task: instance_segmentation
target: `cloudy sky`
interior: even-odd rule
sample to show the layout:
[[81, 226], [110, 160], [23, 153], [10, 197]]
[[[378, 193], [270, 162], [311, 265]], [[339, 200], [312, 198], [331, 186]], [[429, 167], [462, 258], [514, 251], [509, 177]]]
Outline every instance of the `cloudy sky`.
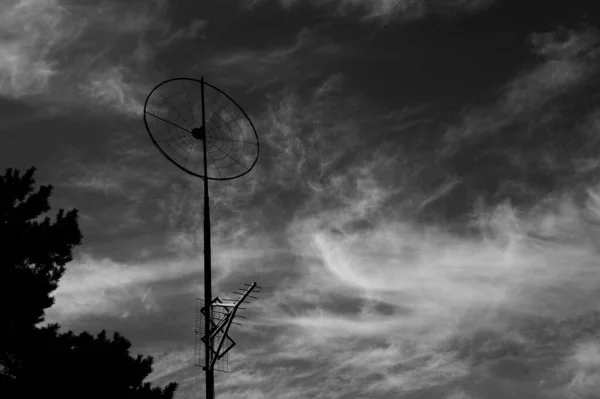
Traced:
[[132, 341], [134, 351], [155, 356], [153, 383], [179, 382], [178, 399], [204, 397], [203, 370], [194, 366], [195, 297], [203, 298], [202, 183], [178, 170], [154, 148], [141, 119], [146, 96], [160, 81], [179, 76], [204, 77], [243, 106], [257, 128], [262, 153], [252, 172], [237, 180], [211, 183], [213, 247], [213, 294], [225, 297], [242, 284], [256, 282], [263, 287], [259, 300], [247, 306], [243, 323], [230, 331], [237, 344], [229, 357], [229, 374], [216, 373], [218, 398], [405, 398], [415, 399], [594, 398], [600, 390], [600, 93], [600, 20], [583, 1], [425, 0], [232, 0], [173, 1], [161, 0], [7, 0], [0, 2], [0, 168], [37, 166], [39, 183], [55, 185], [51, 206], [79, 209], [84, 242], [61, 282], [46, 318], [74, 331], [119, 331]]

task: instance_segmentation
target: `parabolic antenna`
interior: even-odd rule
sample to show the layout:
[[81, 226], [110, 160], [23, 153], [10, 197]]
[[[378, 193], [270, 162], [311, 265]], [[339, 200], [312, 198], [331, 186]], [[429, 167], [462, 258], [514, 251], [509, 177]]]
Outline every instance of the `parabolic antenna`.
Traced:
[[[259, 153], [259, 145], [257, 133], [249, 117], [239, 105], [229, 96], [219, 89], [205, 81], [191, 78], [174, 78], [165, 81], [154, 87], [146, 99], [143, 116], [146, 128], [154, 144], [162, 154], [179, 168], [192, 175], [211, 180], [230, 180], [246, 174], [255, 166]], [[206, 140], [206, 173], [204, 166], [203, 140]]]
[[[236, 311], [219, 314], [212, 297], [211, 274], [211, 254], [209, 180], [230, 180], [246, 174], [253, 168], [257, 161], [259, 153], [259, 146], [257, 133], [248, 116], [234, 100], [222, 91], [205, 81], [203, 77], [199, 80], [191, 78], [177, 78], [166, 80], [152, 89], [145, 102], [143, 115], [144, 123], [153, 143], [164, 156], [184, 172], [202, 178], [204, 187], [204, 309], [200, 318], [204, 317], [203, 331], [196, 331], [197, 339], [196, 344], [204, 347], [204, 369], [206, 373], [206, 398], [214, 399], [214, 372], [217, 368], [215, 363], [226, 354], [231, 347], [227, 333]], [[230, 304], [226, 305], [221, 303], [219, 307], [237, 306]], [[214, 316], [221, 314], [222, 318]]]

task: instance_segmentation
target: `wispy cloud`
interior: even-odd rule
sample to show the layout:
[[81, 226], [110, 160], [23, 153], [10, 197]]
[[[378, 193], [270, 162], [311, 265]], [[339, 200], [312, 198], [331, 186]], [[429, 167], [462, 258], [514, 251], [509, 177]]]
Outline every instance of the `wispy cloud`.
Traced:
[[600, 388], [600, 343], [596, 340], [591, 341], [580, 342], [575, 345], [572, 355], [567, 359], [564, 365], [565, 369], [569, 370], [571, 375], [573, 375], [572, 379], [565, 390], [570, 393], [574, 394], [579, 397], [583, 397], [596, 394]]
[[[536, 111], [542, 106], [551, 102], [561, 95], [581, 84], [586, 84], [587, 80], [595, 70], [595, 60], [598, 55], [598, 34], [593, 28], [582, 31], [569, 31], [564, 38], [555, 31], [531, 35], [532, 51], [542, 56], [544, 60], [530, 70], [523, 71], [520, 75], [509, 81], [505, 87], [501, 97], [493, 107], [481, 109], [481, 112], [471, 112], [466, 115], [462, 124], [448, 131], [448, 141], [454, 141], [459, 135], [483, 134], [496, 131], [513, 123], [520, 117]], [[548, 115], [549, 119], [554, 116]]]
[[[96, 258], [82, 252], [68, 269], [59, 288], [56, 292], [56, 305], [50, 310], [48, 319], [65, 323], [83, 316], [110, 316], [117, 317], [127, 313], [131, 309], [132, 301], [142, 303], [148, 312], [161, 312], [161, 303], [168, 302], [171, 295], [163, 290], [148, 290], [154, 284], [166, 284], [171, 281], [188, 281], [179, 287], [178, 295], [186, 293], [192, 297], [200, 292], [198, 288], [202, 279], [202, 256], [189, 256], [180, 254], [167, 261], [161, 260], [124, 263], [105, 258]], [[232, 267], [261, 258], [265, 255], [265, 247], [256, 242], [247, 244], [244, 248], [230, 249], [218, 240], [214, 240], [215, 255], [213, 259], [213, 270], [217, 276]]]
[[124, 115], [133, 118], [139, 118], [143, 110], [143, 96], [145, 87], [140, 87], [134, 84], [131, 78], [134, 74], [133, 71], [127, 68], [114, 66], [107, 69], [92, 72], [89, 74], [87, 82], [80, 85], [80, 89], [83, 94], [87, 96], [98, 106], [100, 110], [107, 109], [111, 109]]
[[[357, 8], [363, 10], [366, 19], [387, 20], [394, 18], [405, 20], [411, 20], [421, 18], [430, 13], [441, 13], [450, 14], [476, 11], [487, 8], [496, 2], [496, 0], [448, 0], [444, 1], [428, 0], [316, 0], [311, 3], [322, 8], [324, 6], [335, 5], [338, 11], [344, 13]], [[297, 0], [279, 0], [283, 7], [290, 7], [300, 2]], [[252, 5], [257, 3], [262, 0], [251, 0], [247, 3]]]
[[303, 80], [315, 73], [306, 70], [307, 64], [319, 62], [321, 64], [343, 56], [345, 51], [343, 45], [321, 34], [317, 30], [303, 29], [296, 36], [294, 42], [287, 46], [269, 48], [253, 49], [249, 48], [231, 49], [218, 53], [206, 62], [201, 62], [196, 68], [207, 66], [218, 80], [228, 76], [238, 76], [237, 80], [248, 86], [253, 90], [266, 87], [276, 83], [284, 82], [288, 84], [299, 79]]
[[167, 38], [160, 42], [159, 46], [166, 46], [170, 44], [179, 40], [190, 39], [194, 39], [198, 37], [200, 32], [205, 28], [208, 23], [206, 20], [195, 19], [188, 26], [180, 28], [176, 30], [169, 36]]
[[[391, 118], [382, 124], [376, 113], [365, 104], [356, 93], [344, 90], [343, 83], [343, 75], [335, 74], [326, 78], [315, 88], [306, 94], [286, 88], [281, 92], [271, 96], [269, 108], [258, 122], [258, 127], [263, 133], [263, 140], [267, 148], [263, 163], [268, 171], [268, 181], [280, 187], [296, 187], [302, 189], [313, 189], [335, 169], [346, 165], [351, 161], [350, 153], [358, 163], [370, 154], [361, 150], [360, 143], [376, 136], [378, 132], [386, 129], [381, 125], [399, 123], [405, 118], [402, 116]], [[374, 131], [370, 137], [359, 136], [362, 129]], [[363, 114], [356, 112], [362, 107]]]
[[[533, 358], [544, 355], [544, 344], [524, 344], [523, 324], [542, 318], [550, 330], [576, 314], [589, 319], [599, 303], [596, 288], [600, 282], [600, 270], [596, 266], [598, 227], [598, 179], [586, 179], [584, 190], [573, 191], [570, 186], [555, 185], [546, 195], [535, 195], [536, 201], [515, 204], [504, 200], [501, 193], [493, 203], [477, 207], [478, 187], [464, 208], [470, 210], [469, 223], [477, 228], [471, 234], [459, 234], [443, 219], [425, 225], [402, 209], [419, 209], [454, 190], [458, 183], [466, 185], [485, 171], [475, 168], [455, 169], [456, 175], [443, 188], [422, 183], [426, 175], [408, 173], [389, 187], [382, 171], [397, 163], [398, 154], [382, 149], [376, 156], [356, 162], [344, 172], [327, 171], [320, 178], [310, 166], [309, 197], [296, 212], [287, 232], [291, 250], [299, 259], [294, 277], [279, 287], [269, 302], [258, 305], [264, 315], [258, 323], [281, 329], [277, 339], [267, 350], [278, 353], [265, 361], [310, 362], [312, 370], [322, 370], [319, 387], [336, 386], [338, 394], [409, 392], [465, 380], [475, 374], [494, 380], [519, 380], [519, 372], [507, 373], [509, 367], [528, 369], [527, 363], [498, 363], [492, 368], [478, 363], [508, 356], [510, 344]], [[551, 60], [511, 80], [503, 97], [492, 107], [469, 114], [450, 131], [479, 133], [472, 122], [475, 118], [514, 119], [526, 116], [532, 121], [542, 120], [553, 108], [545, 108], [546, 98], [538, 92], [575, 93], [594, 69], [584, 59], [568, 60], [576, 74], [547, 73]], [[294, 137], [281, 152], [295, 161], [284, 169], [297, 176], [311, 160], [310, 133], [299, 134], [302, 119], [293, 116], [304, 105], [298, 96], [287, 96], [270, 115], [278, 134]], [[594, 372], [570, 370], [573, 386], [597, 387]], [[495, 351], [475, 342], [476, 336], [484, 331], [504, 343]], [[491, 145], [506, 125], [497, 123], [477, 137]], [[555, 353], [551, 366], [538, 366], [547, 379], [561, 362], [561, 354]], [[594, 134], [587, 115], [578, 121], [583, 135]], [[437, 137], [440, 149], [447, 147], [442, 133]], [[340, 384], [345, 375], [353, 375], [353, 382]], [[517, 108], [518, 99], [526, 98], [526, 106]], [[564, 337], [574, 345], [577, 334]], [[469, 397], [466, 392], [455, 392], [454, 397]], [[454, 161], [461, 151], [447, 156]], [[553, 146], [546, 151], [559, 151], [561, 147]], [[456, 149], [469, 144], [458, 141]], [[275, 137], [270, 138], [269, 145], [276, 145]], [[556, 101], [565, 101], [557, 94]]]
[[[379, 372], [383, 379], [368, 385], [374, 392], [411, 391], [442, 384], [471, 375], [471, 358], [462, 358], [447, 344], [454, 337], [469, 337], [481, 330], [488, 330], [505, 337], [521, 320], [539, 316], [557, 320], [588, 312], [598, 307], [596, 288], [600, 281], [600, 272], [595, 261], [597, 250], [591, 242], [583, 239], [594, 229], [573, 212], [563, 208], [563, 212], [519, 217], [499, 209], [490, 222], [493, 233], [482, 238], [462, 239], [434, 229], [422, 230], [401, 221], [375, 215], [380, 206], [375, 196], [370, 200], [357, 196], [351, 204], [335, 213], [323, 211], [305, 220], [302, 235], [295, 234], [289, 237], [306, 264], [306, 271], [302, 280], [282, 288], [281, 296], [275, 302], [279, 309], [267, 304], [263, 311], [273, 313], [268, 323], [302, 329], [297, 341], [287, 341], [286, 345], [304, 341], [303, 348], [288, 349], [295, 359], [314, 359], [307, 347], [317, 348], [332, 357], [322, 366], [323, 373], [332, 378], [342, 372], [352, 375], [358, 382], [343, 392], [349, 393], [368, 382], [370, 372]], [[538, 229], [543, 225], [553, 225], [552, 231], [562, 234], [567, 230], [581, 239], [562, 239], [560, 245], [531, 237], [548, 231]], [[347, 314], [329, 308], [332, 300], [337, 296], [358, 299], [362, 305]], [[378, 315], [367, 303], [387, 303], [392, 314]], [[359, 348], [377, 343], [394, 342], [378, 355], [376, 350]], [[369, 219], [374, 227], [357, 229], [351, 222]], [[295, 307], [299, 310], [295, 315], [281, 311]], [[345, 350], [336, 352], [338, 339]], [[364, 201], [372, 205], [370, 213], [358, 211], [371, 208]], [[352, 360], [341, 359], [351, 352]], [[336, 364], [342, 369], [327, 367]], [[573, 232], [573, 225], [581, 226]]]
[[60, 0], [24, 0], [14, 1], [10, 0], [0, 5], [0, 96], [19, 97], [38, 94], [44, 92], [48, 87], [50, 79], [60, 73], [62, 69], [59, 64], [58, 53], [78, 38], [87, 24], [79, 20], [71, 21], [69, 10], [61, 5]]
[[185, 38], [195, 38], [206, 22], [199, 20], [193, 21], [189, 27], [172, 31], [170, 22], [164, 18], [168, 3], [161, 0], [129, 4], [104, 1], [92, 5], [68, 3], [61, 0], [12, 0], [0, 6], [0, 95], [11, 98], [20, 98], [26, 96], [36, 103], [47, 106], [56, 105], [68, 109], [84, 107], [96, 111], [104, 109], [127, 116], [139, 116], [148, 84], [144, 79], [153, 68], [148, 64], [160, 49], [160, 42], [169, 43]]
[[[564, 40], [553, 34], [534, 36], [534, 50], [545, 58], [507, 83], [494, 104], [469, 111], [448, 129], [430, 123], [417, 129], [412, 116], [375, 109], [346, 87], [344, 74], [333, 74], [307, 90], [295, 90], [293, 85], [269, 98], [269, 107], [256, 118], [265, 152], [252, 175], [229, 184], [212, 184], [215, 292], [223, 294], [248, 275], [272, 284], [251, 308], [252, 316], [236, 336], [255, 345], [240, 345], [232, 359], [232, 373], [217, 383], [222, 397], [390, 397], [442, 388], [448, 399], [478, 398], [469, 382], [490, 381], [518, 389], [586, 395], [598, 387], [595, 339], [563, 324], [577, 316], [588, 322], [599, 303], [600, 270], [597, 265], [600, 212], [600, 188], [597, 176], [597, 113], [574, 106], [585, 91], [594, 88], [594, 34], [574, 32]], [[79, 190], [106, 194], [115, 201], [155, 202], [160, 209], [143, 219], [147, 230], [156, 217], [162, 220], [159, 245], [168, 249], [169, 259], [123, 261], [84, 253], [69, 267], [51, 313], [59, 321], [106, 317], [126, 323], [137, 314], [159, 323], [177, 305], [201, 292], [202, 188], [197, 180], [176, 178], [169, 163], [156, 155], [155, 162], [137, 145], [120, 142], [122, 162], [92, 163], [78, 169], [68, 184]], [[196, 370], [188, 366], [192, 358], [178, 344], [160, 348], [153, 380], [179, 377], [185, 390], [202, 386]], [[264, 52], [233, 52], [214, 58], [226, 68], [257, 62], [260, 55], [268, 55], [264, 71], [293, 57], [307, 45], [300, 37], [294, 45]], [[105, 93], [106, 85], [91, 86], [99, 102], [117, 102], [125, 111], [139, 106], [126, 100], [136, 95], [121, 68], [98, 76], [98, 81], [121, 82]], [[180, 331], [192, 323], [192, 312], [171, 323], [171, 331]], [[558, 371], [562, 374], [559, 382], [540, 384]], [[513, 194], [518, 190], [535, 192], [526, 198]], [[565, 137], [578, 138], [574, 145]], [[546, 185], [535, 186], [542, 177]]]

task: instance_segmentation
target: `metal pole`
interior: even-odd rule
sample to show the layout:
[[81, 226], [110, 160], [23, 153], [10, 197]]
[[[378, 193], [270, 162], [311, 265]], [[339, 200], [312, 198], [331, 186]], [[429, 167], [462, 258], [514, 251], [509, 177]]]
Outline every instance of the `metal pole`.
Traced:
[[212, 308], [211, 275], [211, 252], [210, 229], [209, 197], [208, 192], [206, 134], [205, 100], [204, 91], [204, 80], [202, 76], [201, 81], [201, 95], [202, 117], [202, 129], [204, 130], [203, 145], [204, 181], [204, 276], [205, 304], [206, 308], [205, 317], [205, 335], [206, 339], [205, 343], [206, 357], [205, 367], [206, 375], [206, 399], [214, 399], [214, 372], [211, 367], [212, 348], [210, 337], [210, 328]]

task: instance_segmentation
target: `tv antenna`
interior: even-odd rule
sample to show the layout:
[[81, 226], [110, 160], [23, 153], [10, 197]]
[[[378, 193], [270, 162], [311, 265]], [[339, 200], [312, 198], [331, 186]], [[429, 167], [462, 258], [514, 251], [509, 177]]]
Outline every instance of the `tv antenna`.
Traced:
[[256, 287], [254, 282], [233, 304], [212, 298], [211, 277], [211, 250], [209, 192], [208, 180], [231, 180], [247, 174], [256, 164], [259, 153], [258, 135], [250, 119], [243, 109], [228, 95], [202, 79], [180, 77], [163, 81], [151, 90], [145, 102], [143, 116], [145, 127], [153, 143], [161, 154], [181, 170], [204, 181], [204, 306], [196, 316], [200, 318], [201, 329], [196, 331], [196, 352], [205, 361], [203, 367], [206, 373], [206, 399], [214, 399], [214, 369], [223, 371], [218, 365], [235, 343], [227, 334], [239, 307]]
[[[233, 293], [241, 296], [235, 299], [224, 299], [222, 300], [217, 297], [211, 303], [212, 315], [210, 321], [210, 345], [206, 346], [206, 334], [202, 336], [202, 332], [206, 331], [206, 306], [202, 307], [199, 303], [200, 299], [196, 300], [196, 330], [195, 353], [197, 365], [201, 365], [202, 360], [210, 359], [210, 368], [217, 371], [228, 372], [228, 353], [236, 344], [234, 340], [229, 337], [228, 332], [231, 324], [241, 325], [233, 321], [235, 316], [243, 318], [246, 317], [237, 315], [237, 310], [246, 310], [239, 305], [248, 303], [246, 298], [259, 299], [248, 294], [258, 292], [256, 288], [260, 288], [254, 282], [251, 286], [246, 284], [245, 292], [235, 292]], [[211, 353], [207, 355], [206, 348], [210, 348]]]

